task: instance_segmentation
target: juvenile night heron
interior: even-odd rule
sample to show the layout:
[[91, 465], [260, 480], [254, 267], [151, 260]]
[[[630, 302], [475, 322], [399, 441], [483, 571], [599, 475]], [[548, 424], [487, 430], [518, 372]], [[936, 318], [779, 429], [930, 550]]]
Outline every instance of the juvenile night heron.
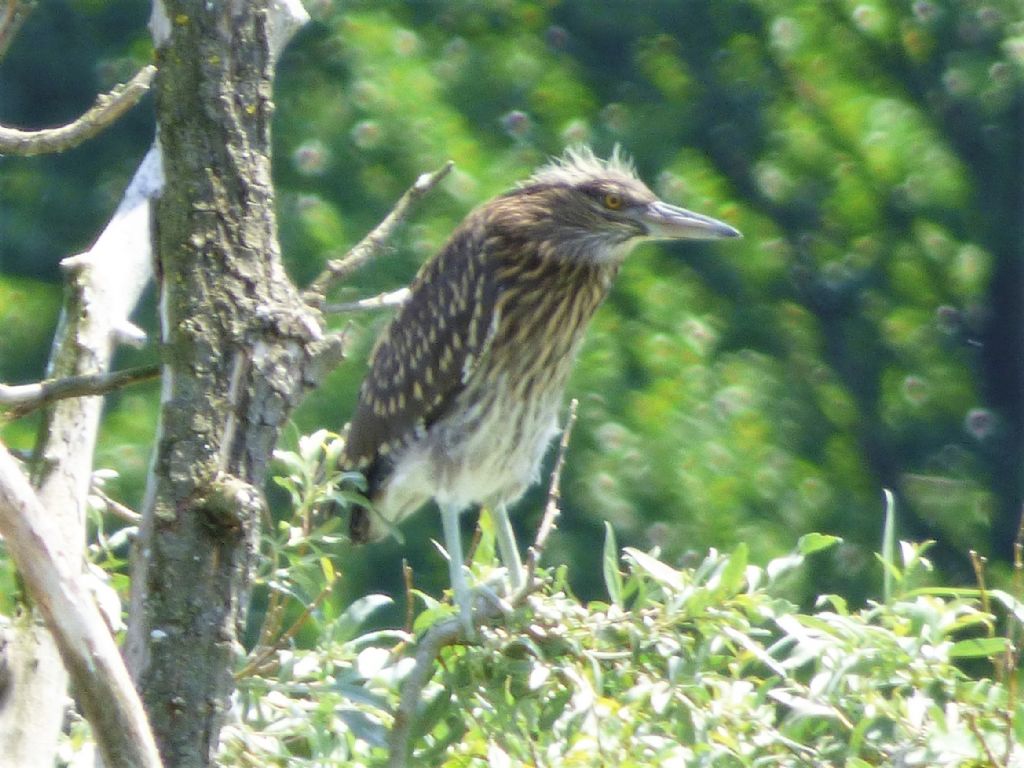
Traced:
[[536, 171], [526, 182], [470, 212], [438, 254], [424, 264], [410, 287], [409, 296], [378, 341], [349, 427], [341, 467], [364, 472], [373, 509], [354, 508], [349, 522], [353, 542], [374, 541], [433, 498], [440, 507], [454, 597], [468, 634], [472, 634], [472, 599], [463, 570], [458, 514], [473, 505], [483, 505], [493, 514], [499, 551], [514, 590], [521, 585], [522, 567], [506, 509], [538, 480], [542, 459], [557, 429], [557, 418], [567, 380], [590, 319], [607, 294], [624, 259], [636, 244], [651, 239], [713, 239], [738, 237], [739, 232], [723, 222], [661, 202], [638, 178], [631, 164], [616, 152], [604, 161], [585, 148], [574, 150]]

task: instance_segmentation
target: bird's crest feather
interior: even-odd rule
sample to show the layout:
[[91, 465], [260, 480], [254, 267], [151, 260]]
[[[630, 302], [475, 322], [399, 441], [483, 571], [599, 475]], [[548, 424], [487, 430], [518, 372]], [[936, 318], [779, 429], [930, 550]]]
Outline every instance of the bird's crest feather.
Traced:
[[537, 169], [533, 174], [522, 186], [559, 184], [576, 185], [600, 178], [604, 179], [615, 178], [628, 182], [638, 180], [633, 162], [622, 151], [617, 143], [608, 159], [599, 158], [588, 145], [580, 145], [568, 148], [561, 157], [554, 158], [547, 164]]

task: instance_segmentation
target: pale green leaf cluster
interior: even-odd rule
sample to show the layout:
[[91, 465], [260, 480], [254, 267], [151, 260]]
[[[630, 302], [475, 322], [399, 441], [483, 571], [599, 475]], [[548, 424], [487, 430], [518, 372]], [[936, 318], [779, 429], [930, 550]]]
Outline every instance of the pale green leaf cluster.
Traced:
[[[1019, 740], [1024, 726], [1024, 704], [1016, 697], [1012, 666], [1024, 611], [1019, 595], [976, 589], [945, 590], [920, 586], [930, 573], [925, 546], [894, 542], [884, 550], [893, 593], [888, 600], [854, 608], [838, 595], [823, 595], [808, 612], [785, 598], [787, 580], [815, 568], [815, 559], [840, 542], [835, 537], [809, 533], [790, 554], [758, 566], [744, 544], [727, 554], [712, 550], [695, 568], [674, 568], [654, 552], [618, 548], [610, 525], [607, 529], [602, 568], [610, 601], [581, 602], [567, 588], [568, 567], [540, 571], [544, 587], [503, 619], [481, 630], [479, 642], [444, 648], [417, 710], [410, 765], [424, 766], [908, 766], [1019, 765], [1024, 756]], [[224, 765], [282, 766], [381, 765], [387, 758], [389, 732], [404, 682], [414, 666], [413, 644], [449, 607], [417, 592], [414, 604], [425, 606], [407, 630], [365, 629], [365, 622], [390, 599], [371, 594], [335, 617], [314, 609], [307, 643], [288, 642], [278, 648], [265, 672], [243, 676], [221, 758]], [[490, 572], [493, 548], [487, 531], [473, 567], [482, 575]], [[301, 567], [280, 572], [284, 580], [299, 577]], [[308, 563], [305, 571], [323, 580], [322, 569]]]

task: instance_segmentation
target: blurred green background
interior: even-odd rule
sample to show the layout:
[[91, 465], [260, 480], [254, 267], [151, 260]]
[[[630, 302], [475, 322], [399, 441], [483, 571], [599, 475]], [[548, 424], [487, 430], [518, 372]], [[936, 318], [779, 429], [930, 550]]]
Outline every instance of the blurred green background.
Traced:
[[[897, 493], [902, 538], [938, 540], [935, 557], [949, 581], [973, 581], [966, 551], [977, 549], [1004, 573], [1020, 516], [1024, 459], [1024, 151], [1024, 12], [1016, 1], [889, 2], [734, 0], [337, 2], [306, 2], [314, 18], [281, 61], [276, 87], [275, 164], [282, 245], [290, 274], [303, 284], [360, 238], [418, 175], [453, 158], [457, 169], [403, 230], [395, 250], [359, 274], [339, 297], [356, 298], [403, 285], [472, 206], [507, 188], [569, 143], [588, 142], [602, 155], [621, 143], [651, 187], [667, 200], [727, 220], [746, 235], [740, 243], [646, 246], [635, 252], [593, 326], [569, 391], [580, 400], [580, 418], [564, 479], [564, 514], [547, 558], [569, 563], [573, 584], [584, 597], [600, 594], [601, 520], [613, 521], [621, 543], [660, 547], [670, 561], [744, 541], [762, 563], [810, 530], [839, 534], [847, 543], [821, 559], [807, 592], [838, 591], [854, 599], [877, 592], [883, 487]], [[41, 377], [60, 299], [58, 259], [86, 248], [110, 215], [153, 134], [149, 100], [100, 138], [58, 157], [0, 159], [0, 380], [19, 383]], [[28, 128], [67, 122], [150, 57], [145, 1], [41, 2], [0, 65], [0, 123]], [[112, 396], [97, 462], [121, 473], [108, 491], [131, 506], [139, 503], [156, 415], [155, 384]], [[445, 585], [445, 566], [427, 540], [441, 535], [436, 514], [420, 514], [405, 527], [407, 545], [394, 542], [344, 553], [344, 592], [400, 591], [400, 558], [409, 558], [424, 589]], [[342, 427], [351, 409], [367, 354], [386, 314], [332, 318], [335, 325], [354, 322], [353, 357], [296, 414], [295, 431]], [[528, 538], [540, 517], [543, 488], [519, 504], [516, 526]], [[3, 427], [4, 441], [29, 448], [36, 424], [30, 419]], [[153, 348], [120, 356], [124, 366], [156, 358]], [[141, 325], [156, 326], [151, 299], [138, 311]]]

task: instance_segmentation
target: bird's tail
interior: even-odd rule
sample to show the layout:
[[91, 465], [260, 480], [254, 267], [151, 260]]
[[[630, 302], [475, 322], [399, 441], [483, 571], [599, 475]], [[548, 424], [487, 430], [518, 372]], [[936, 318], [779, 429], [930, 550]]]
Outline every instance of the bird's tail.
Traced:
[[372, 521], [372, 512], [365, 507], [358, 506], [354, 506], [350, 508], [349, 525], [349, 538], [352, 543], [357, 544], [362, 544], [367, 543], [373, 539], [372, 532], [373, 528]]
[[402, 520], [424, 505], [430, 499], [418, 489], [410, 493], [407, 489], [396, 489], [388, 482], [393, 468], [388, 459], [380, 457], [361, 466], [343, 453], [337, 460], [341, 478], [339, 491], [323, 504], [321, 511], [324, 515], [338, 516], [348, 511], [348, 533], [350, 542], [354, 544], [371, 543], [392, 537], [403, 543], [403, 538], [397, 527]]

